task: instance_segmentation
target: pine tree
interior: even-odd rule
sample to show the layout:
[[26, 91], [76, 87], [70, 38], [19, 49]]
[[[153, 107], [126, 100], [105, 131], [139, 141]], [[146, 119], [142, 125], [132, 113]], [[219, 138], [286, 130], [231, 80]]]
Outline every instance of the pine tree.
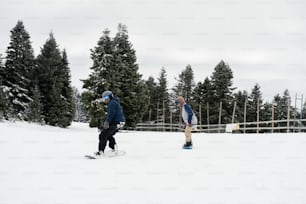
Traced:
[[98, 44], [91, 52], [91, 57], [93, 61], [93, 65], [91, 68], [92, 72], [87, 80], [83, 80], [84, 84], [83, 87], [89, 90], [84, 97], [85, 97], [84, 101], [90, 113], [91, 120], [90, 125], [93, 126], [98, 126], [100, 122], [104, 120], [104, 110], [99, 108], [102, 106], [95, 103], [97, 98], [101, 97], [101, 94], [106, 90], [111, 90], [115, 95], [119, 97], [124, 112], [126, 117], [126, 122], [127, 126], [135, 126], [137, 122], [142, 120], [145, 112], [147, 111], [149, 98], [148, 94], [148, 90], [138, 71], [138, 66], [136, 63], [136, 56], [135, 51], [128, 39], [127, 27], [119, 23], [118, 31], [113, 40], [109, 36], [109, 31], [105, 30], [103, 35], [98, 42]]
[[89, 118], [89, 126], [92, 127], [102, 127], [103, 123], [105, 119], [104, 114], [105, 116], [104, 104], [99, 101], [97, 97], [95, 97], [96, 93], [95, 95], [92, 91], [83, 91], [81, 95], [81, 102], [83, 103], [85, 111], [87, 114]]
[[73, 117], [72, 89], [70, 83], [70, 70], [69, 70], [66, 52], [64, 51], [62, 56], [55, 39], [51, 32], [49, 37], [41, 50], [41, 54], [37, 58], [38, 68], [36, 72], [37, 79], [39, 88], [41, 95], [42, 100], [41, 101], [43, 105], [42, 112], [45, 122], [50, 125], [62, 127], [66, 127], [70, 125]]
[[[305, 119], [306, 117], [306, 101], [303, 105], [302, 110], [302, 119]], [[304, 127], [306, 124], [306, 122], [303, 122]]]
[[8, 120], [9, 118], [10, 108], [11, 110], [10, 104], [9, 97], [7, 89], [7, 87], [4, 87], [2, 82], [3, 80], [2, 76], [4, 75], [2, 74], [1, 73], [5, 72], [4, 71], [4, 67], [2, 61], [2, 56], [0, 53], [0, 121], [3, 119], [4, 119]]
[[3, 59], [2, 54], [0, 54], [0, 85], [2, 85], [4, 75], [5, 69], [5, 68], [2, 61]]
[[[211, 82], [207, 76], [202, 84], [202, 82], [200, 82], [198, 83], [195, 88], [193, 94], [193, 98], [192, 102], [191, 102], [196, 112], [200, 114], [200, 106], [201, 108], [201, 124], [208, 124], [209, 122], [207, 118], [207, 108], [208, 108], [214, 103], [213, 98], [213, 90]], [[200, 118], [197, 119], [200, 120]]]
[[235, 88], [232, 87], [233, 83], [232, 81], [233, 77], [233, 74], [228, 64], [227, 64], [222, 60], [215, 68], [213, 74], [212, 73], [211, 79], [214, 95], [214, 99], [215, 103], [211, 108], [212, 118], [212, 123], [218, 123], [219, 107], [220, 102], [222, 102], [222, 116], [221, 123], [230, 123], [232, 118], [231, 119], [232, 111], [232, 93]]
[[1, 75], [3, 86], [7, 88], [9, 93], [9, 99], [13, 109], [15, 117], [17, 117], [20, 119], [26, 119], [24, 113], [28, 106], [31, 100], [31, 94], [29, 90], [33, 89], [31, 82], [32, 77], [35, 66], [33, 50], [31, 45], [29, 33], [26, 31], [22, 21], [18, 21], [16, 26], [11, 30], [11, 40], [9, 45], [7, 49], [7, 54], [6, 59], [5, 66], [4, 70], [0, 73]]
[[9, 96], [7, 91], [0, 83], [0, 122], [3, 119], [9, 120], [11, 117], [11, 105], [9, 100]]
[[245, 103], [248, 102], [248, 95], [247, 91], [238, 91], [238, 92], [234, 94], [234, 101], [236, 101], [235, 119], [234, 123], [235, 122], [239, 122], [240, 123], [244, 122], [244, 115]]
[[[158, 114], [160, 118], [163, 122], [169, 122], [170, 120], [170, 108], [169, 108], [171, 104], [170, 101], [170, 97], [168, 91], [168, 85], [166, 71], [164, 67], [163, 67], [160, 72], [158, 80], [157, 91], [157, 99], [156, 103], [158, 104]], [[173, 101], [172, 103], [174, 103]]]
[[154, 78], [151, 75], [145, 83], [148, 89], [149, 94], [150, 98], [148, 107], [148, 111], [145, 113], [144, 117], [144, 121], [156, 121], [157, 119], [157, 110], [158, 92], [157, 83], [156, 83]]
[[276, 95], [275, 95], [273, 100], [274, 110], [274, 119], [277, 120], [281, 120], [281, 109], [278, 107], [282, 107], [280, 105], [281, 100], [281, 96], [278, 94]]
[[124, 110], [126, 118], [126, 122], [128, 126], [134, 127], [138, 121], [142, 121], [144, 114], [148, 109], [149, 93], [144, 80], [141, 79], [142, 76], [139, 74], [139, 70], [138, 65], [136, 62], [136, 52], [129, 41], [127, 28], [124, 24], [119, 24], [117, 33], [113, 40], [113, 46], [114, 50], [113, 55], [117, 74], [114, 74], [115, 83], [113, 87], [115, 90], [117, 87], [117, 94], [121, 100], [121, 104]]
[[263, 121], [271, 121], [272, 119], [272, 104], [267, 102], [265, 102], [262, 107], [261, 114], [262, 114], [260, 120]]
[[185, 100], [189, 102], [192, 97], [193, 88], [195, 87], [194, 76], [193, 71], [191, 65], [187, 65], [185, 69], [184, 69], [176, 80], [177, 80], [177, 84], [176, 85], [173, 89], [174, 93], [178, 96], [182, 96], [186, 99]]
[[263, 114], [261, 113], [263, 112], [262, 109], [263, 103], [261, 89], [260, 91], [260, 87], [257, 83], [252, 90], [250, 95], [248, 98], [248, 102], [247, 109], [248, 107], [247, 116], [247, 121], [250, 122], [256, 122], [257, 120], [257, 110], [259, 106], [259, 119], [260, 121]]
[[[90, 74], [88, 79], [83, 80], [83, 88], [89, 90], [82, 93], [82, 101], [88, 114], [90, 118], [90, 122], [89, 123], [90, 127], [100, 127], [105, 119], [104, 115], [105, 115], [104, 105], [96, 100], [101, 98], [103, 91], [110, 89], [111, 78], [116, 72], [112, 73], [114, 68], [113, 50], [113, 46], [112, 41], [109, 35], [110, 31], [107, 29], [103, 31], [103, 36], [99, 40], [96, 46], [91, 51], [91, 58], [93, 62], [91, 69], [92, 73]], [[115, 93], [120, 90], [111, 90]]]
[[41, 97], [38, 86], [36, 86], [33, 92], [33, 98], [31, 102], [29, 103], [29, 107], [27, 111], [27, 118], [30, 122], [43, 123], [44, 119], [42, 114], [42, 110]]
[[62, 65], [60, 69], [59, 84], [60, 94], [62, 101], [63, 112], [62, 113], [63, 116], [61, 121], [60, 122], [62, 127], [66, 127], [70, 125], [74, 117], [75, 107], [73, 100], [73, 90], [71, 85], [71, 81], [70, 70], [66, 51], [65, 49], [62, 53]]
[[[282, 97], [278, 94], [274, 97], [274, 105], [275, 103], [274, 111], [275, 115], [274, 116], [275, 120], [283, 120], [287, 119], [288, 115], [288, 107], [290, 99], [290, 94], [288, 90], [285, 90]], [[290, 113], [290, 118], [293, 118], [294, 114], [292, 110], [293, 108], [290, 104], [291, 115]]]

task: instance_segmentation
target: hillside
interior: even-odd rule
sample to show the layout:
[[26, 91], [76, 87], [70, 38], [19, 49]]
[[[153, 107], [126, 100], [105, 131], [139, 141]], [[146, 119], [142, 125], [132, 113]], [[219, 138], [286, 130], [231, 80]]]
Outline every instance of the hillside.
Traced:
[[67, 129], [16, 122], [17, 123], [0, 123], [0, 204], [39, 204], [43, 203], [52, 204], [143, 204], [155, 204], [159, 203], [176, 204], [223, 204], [227, 203], [240, 204], [305, 204], [306, 198], [306, 134], [266, 134], [262, 135], [214, 134], [193, 134], [194, 150], [181, 150], [184, 138], [183, 133], [143, 132], [119, 132], [116, 137], [119, 148], [127, 152], [126, 156], [96, 160], [86, 160], [83, 155], [96, 151], [98, 134], [97, 130], [88, 128], [88, 125], [75, 123]]

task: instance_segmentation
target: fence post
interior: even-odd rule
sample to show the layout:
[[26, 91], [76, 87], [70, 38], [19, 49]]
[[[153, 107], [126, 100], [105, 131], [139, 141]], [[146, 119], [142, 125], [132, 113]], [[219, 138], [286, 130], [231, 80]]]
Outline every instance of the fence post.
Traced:
[[290, 128], [290, 106], [291, 100], [290, 102], [290, 97], [288, 97], [288, 103], [287, 101], [288, 105], [287, 118], [287, 130], [288, 134], [290, 130], [289, 126]]
[[159, 117], [159, 102], [157, 102], [156, 116], [156, 120], [158, 123]]
[[271, 126], [272, 128], [272, 133], [274, 133], [274, 103], [275, 103], [273, 99], [272, 104], [272, 120], [271, 118], [272, 122]]
[[304, 107], [303, 100], [303, 93], [301, 96], [301, 114], [300, 118], [302, 121], [303, 117], [303, 105]]
[[208, 127], [207, 131], [209, 134], [210, 124], [209, 116], [210, 118], [209, 113], [209, 104], [207, 101], [207, 129]]
[[172, 111], [170, 107], [170, 131], [172, 132], [173, 131], [172, 120]]
[[199, 109], [199, 119], [200, 129], [200, 133], [201, 131], [202, 121], [201, 123], [202, 119], [201, 108], [201, 104], [200, 102]]
[[163, 131], [165, 131], [165, 102], [163, 99]]
[[221, 120], [222, 112], [222, 100], [220, 103], [219, 116], [219, 123], [218, 127], [219, 125], [218, 129], [218, 133], [220, 133]]
[[247, 102], [247, 98], [245, 99], [244, 108], [244, 135], [246, 132], [246, 114]]
[[235, 100], [234, 104], [232, 116], [232, 123], [234, 123], [235, 115], [236, 106], [237, 102]]
[[257, 128], [256, 132], [258, 135], [259, 131], [259, 103], [260, 101], [258, 97], [257, 104]]

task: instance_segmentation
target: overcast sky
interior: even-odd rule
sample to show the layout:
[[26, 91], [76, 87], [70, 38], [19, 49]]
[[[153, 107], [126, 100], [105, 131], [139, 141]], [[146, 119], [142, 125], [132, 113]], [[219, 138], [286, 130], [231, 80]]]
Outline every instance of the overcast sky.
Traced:
[[234, 86], [241, 90], [247, 90], [249, 93], [256, 83], [260, 84], [265, 101], [271, 101], [277, 93], [282, 94], [285, 89], [289, 89], [292, 98], [297, 93], [299, 97], [303, 94], [306, 98], [306, 0], [188, 0], [190, 1], [170, 0], [163, 1], [157, 0], [45, 0], [0, 0], [0, 53], [4, 53], [9, 43], [10, 31], [16, 24], [18, 20], [23, 20], [26, 30], [30, 33], [35, 55], [39, 55], [40, 49], [48, 37], [49, 32], [52, 31], [61, 49], [66, 48], [72, 74], [72, 84], [81, 90], [82, 84], [79, 79], [85, 79], [90, 72], [89, 68], [92, 64], [89, 50], [95, 46], [104, 29], [109, 28], [113, 37], [117, 30], [118, 23], [124, 23], [128, 28], [130, 40], [135, 48], [140, 72], [145, 80], [150, 76], [158, 77], [160, 70], [164, 66], [168, 76], [169, 87], [173, 86], [175, 82], [174, 78], [189, 64], [193, 67], [196, 82], [201, 81], [206, 77], [211, 75], [215, 67], [222, 59], [231, 66], [234, 76]]

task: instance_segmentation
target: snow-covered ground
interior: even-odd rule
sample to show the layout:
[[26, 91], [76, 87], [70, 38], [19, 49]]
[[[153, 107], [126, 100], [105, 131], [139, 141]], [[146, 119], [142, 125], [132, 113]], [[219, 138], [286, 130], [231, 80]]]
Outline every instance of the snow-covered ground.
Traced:
[[119, 148], [127, 152], [126, 156], [111, 158], [105, 158], [98, 160], [89, 160], [84, 158], [84, 154], [92, 153], [97, 147], [98, 133], [96, 129], [91, 129], [85, 124], [74, 123], [70, 128], [66, 129], [16, 122], [18, 123], [0, 123], [0, 204], [139, 204], [196, 204], [306, 204], [306, 134], [272, 134], [256, 135], [220, 134], [193, 134], [194, 150], [182, 150], [181, 146], [184, 139], [183, 133], [140, 132], [123, 132], [116, 135]]

